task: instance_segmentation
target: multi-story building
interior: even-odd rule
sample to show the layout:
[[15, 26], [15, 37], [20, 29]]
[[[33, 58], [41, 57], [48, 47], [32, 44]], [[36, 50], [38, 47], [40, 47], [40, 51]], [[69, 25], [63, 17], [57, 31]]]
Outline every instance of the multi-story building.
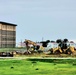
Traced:
[[15, 47], [16, 43], [16, 26], [18, 25], [9, 23], [4, 22], [0, 22], [0, 48], [4, 48]]

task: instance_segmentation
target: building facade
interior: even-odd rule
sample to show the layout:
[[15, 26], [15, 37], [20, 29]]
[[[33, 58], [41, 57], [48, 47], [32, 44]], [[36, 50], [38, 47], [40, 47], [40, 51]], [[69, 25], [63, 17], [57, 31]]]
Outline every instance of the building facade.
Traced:
[[6, 48], [15, 47], [16, 43], [16, 26], [18, 25], [9, 23], [4, 22], [0, 22], [0, 48]]

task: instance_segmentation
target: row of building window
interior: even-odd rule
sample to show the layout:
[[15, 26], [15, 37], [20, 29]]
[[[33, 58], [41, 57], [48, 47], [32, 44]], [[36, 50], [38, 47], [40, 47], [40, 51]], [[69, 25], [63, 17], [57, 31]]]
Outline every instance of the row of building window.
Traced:
[[13, 41], [7, 42], [9, 41], [3, 41], [1, 42], [0, 43], [1, 44], [15, 44], [15, 41], [11, 42]]
[[1, 47], [5, 48], [3, 47], [7, 48], [6, 47], [10, 48], [11, 47], [15, 47], [15, 44], [4, 44], [0, 45], [0, 47]]
[[9, 29], [15, 29], [15, 27], [13, 26], [2, 25], [2, 28]]
[[14, 31], [9, 31], [3, 30], [1, 31], [0, 29], [0, 34], [5, 35], [11, 35], [15, 36], [16, 34], [16, 32]]
[[15, 38], [3, 38], [0, 40], [5, 41], [15, 41]]

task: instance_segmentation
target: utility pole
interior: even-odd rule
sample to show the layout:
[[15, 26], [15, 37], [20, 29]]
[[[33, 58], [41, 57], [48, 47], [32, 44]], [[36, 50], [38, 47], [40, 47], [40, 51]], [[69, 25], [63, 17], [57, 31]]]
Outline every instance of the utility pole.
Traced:
[[21, 41], [21, 48], [22, 46], [22, 39]]
[[43, 36], [42, 38], [42, 42], [44, 40]]

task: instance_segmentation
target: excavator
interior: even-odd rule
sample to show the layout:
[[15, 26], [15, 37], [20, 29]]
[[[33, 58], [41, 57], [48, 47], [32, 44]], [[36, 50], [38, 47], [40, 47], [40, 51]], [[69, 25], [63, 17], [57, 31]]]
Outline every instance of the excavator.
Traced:
[[[68, 41], [68, 39], [64, 39], [64, 40], [58, 39], [56, 40], [57, 41], [52, 43], [53, 42], [49, 43], [50, 45], [49, 46], [47, 46], [47, 52], [50, 52], [48, 54], [68, 54], [71, 55], [72, 54], [75, 53], [75, 46], [74, 46], [74, 43], [71, 43]], [[51, 45], [52, 44], [52, 45]], [[55, 45], [56, 45], [56, 46]], [[52, 46], [52, 47], [51, 47]]]
[[68, 40], [69, 39], [65, 39], [63, 40], [60, 39], [56, 40], [56, 41], [61, 49], [62, 51], [62, 53], [69, 54], [71, 54], [75, 52], [75, 48], [74, 50], [75, 46], [71, 44]]
[[37, 43], [30, 40], [25, 39], [24, 43], [26, 44], [26, 48], [28, 52], [36, 51], [39, 52], [43, 52], [44, 48], [43, 46], [37, 44]]
[[45, 49], [47, 54], [61, 54], [62, 52], [60, 45], [59, 47], [58, 44], [55, 42], [50, 42]]

